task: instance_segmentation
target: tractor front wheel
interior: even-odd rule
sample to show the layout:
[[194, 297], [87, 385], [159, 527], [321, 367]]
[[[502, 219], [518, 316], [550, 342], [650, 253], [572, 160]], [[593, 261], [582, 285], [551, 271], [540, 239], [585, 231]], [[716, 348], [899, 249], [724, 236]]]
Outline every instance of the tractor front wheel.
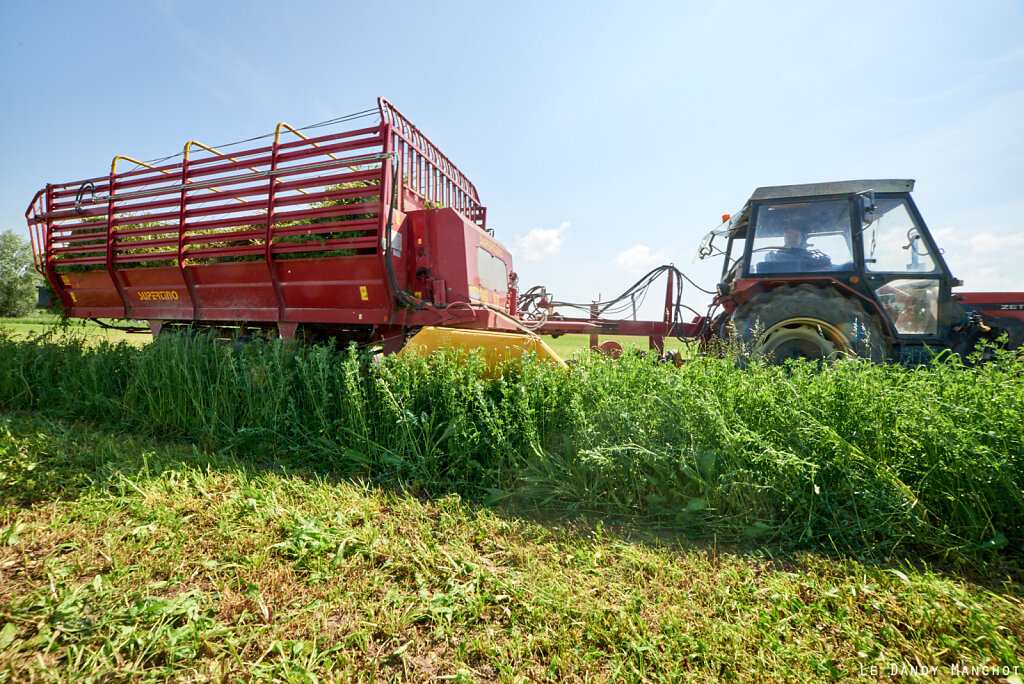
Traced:
[[884, 362], [889, 357], [889, 344], [876, 320], [871, 317], [860, 303], [832, 289], [802, 285], [795, 287], [782, 286], [742, 304], [733, 315], [732, 328], [747, 352], [777, 365], [791, 359], [804, 359], [829, 363], [839, 357], [854, 356], [877, 362]]

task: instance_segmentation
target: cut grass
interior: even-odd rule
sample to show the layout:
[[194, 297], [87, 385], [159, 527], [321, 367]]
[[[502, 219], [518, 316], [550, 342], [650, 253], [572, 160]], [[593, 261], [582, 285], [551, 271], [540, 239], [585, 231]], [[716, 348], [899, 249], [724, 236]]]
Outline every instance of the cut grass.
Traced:
[[724, 550], [712, 544], [693, 546], [651, 524], [606, 525], [590, 517], [538, 523], [536, 507], [483, 508], [451, 495], [426, 500], [401, 487], [382, 488], [293, 469], [271, 458], [249, 458], [24, 415], [0, 417], [0, 675], [13, 680], [311, 680], [448, 679], [473, 681], [636, 681], [645, 679], [839, 681], [877, 667], [887, 680], [892, 667], [935, 666], [948, 676], [951, 665], [1018, 667], [1024, 654], [1024, 616], [1016, 564], [1000, 568], [1003, 580], [985, 587], [922, 566], [873, 564], [768, 546]]

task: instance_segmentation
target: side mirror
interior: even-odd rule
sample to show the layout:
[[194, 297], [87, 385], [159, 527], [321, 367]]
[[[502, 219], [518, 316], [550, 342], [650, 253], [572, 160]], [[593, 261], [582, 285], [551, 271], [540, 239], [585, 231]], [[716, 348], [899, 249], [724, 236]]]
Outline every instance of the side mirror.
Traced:
[[869, 190], [858, 194], [861, 207], [862, 223], [866, 226], [875, 220], [874, 214], [877, 209], [873, 190]]

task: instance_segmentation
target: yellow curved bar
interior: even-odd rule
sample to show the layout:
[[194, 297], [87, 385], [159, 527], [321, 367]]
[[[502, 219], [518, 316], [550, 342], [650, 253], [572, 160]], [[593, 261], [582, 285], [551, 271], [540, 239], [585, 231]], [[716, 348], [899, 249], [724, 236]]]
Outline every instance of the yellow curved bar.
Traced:
[[[219, 156], [223, 156], [223, 153], [216, 149], [194, 140], [190, 140], [185, 145], [183, 154], [186, 161], [188, 160], [190, 148], [192, 145], [196, 145]], [[233, 158], [228, 158], [232, 161], [238, 161]]]
[[[189, 158], [189, 153], [191, 146], [195, 145], [210, 152], [219, 156], [225, 156], [223, 152], [195, 140], [190, 140], [185, 144], [183, 152], [183, 158], [186, 163]], [[248, 169], [257, 173], [262, 173], [259, 169], [250, 166]], [[213, 192], [222, 192], [218, 188], [212, 187], [208, 187]], [[247, 203], [248, 200], [241, 198], [234, 198], [240, 202]], [[237, 162], [238, 160], [233, 157], [228, 157], [229, 161]]]
[[274, 140], [275, 144], [279, 143], [279, 139], [282, 128], [286, 128], [297, 135], [303, 139], [308, 140], [308, 137], [303, 134], [295, 128], [284, 122], [280, 122], [277, 126], [275, 130], [275, 138]]
[[[308, 140], [309, 138], [298, 130], [284, 122], [280, 122], [275, 129], [275, 136], [274, 141], [275, 145], [279, 143], [280, 134], [281, 134], [282, 127], [286, 128], [304, 140]], [[335, 160], [339, 159], [334, 155], [329, 153], [328, 156]], [[311, 143], [315, 147], [320, 147], [315, 143]]]
[[[156, 168], [150, 164], [149, 164], [124, 155], [119, 155], [112, 160], [111, 169], [111, 174], [116, 174], [116, 167], [119, 160], [123, 160], [152, 169]], [[171, 171], [163, 170], [159, 170], [166, 175], [171, 175]]]

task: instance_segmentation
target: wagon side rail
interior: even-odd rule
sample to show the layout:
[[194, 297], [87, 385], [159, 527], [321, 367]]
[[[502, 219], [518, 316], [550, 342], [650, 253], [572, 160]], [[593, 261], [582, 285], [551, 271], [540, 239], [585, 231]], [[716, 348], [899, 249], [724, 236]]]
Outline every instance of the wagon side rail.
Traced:
[[[180, 267], [199, 262], [259, 259], [269, 250], [272, 256], [331, 250], [375, 251], [379, 221], [388, 198], [383, 194], [385, 125], [311, 138], [307, 137], [229, 154], [191, 140], [179, 162], [155, 166], [121, 155], [114, 159], [109, 176], [48, 186], [36, 195], [26, 212], [38, 268], [44, 271], [48, 263], [60, 269], [92, 270], [176, 263]], [[137, 168], [119, 172], [118, 164], [133, 163]], [[189, 154], [196, 147], [201, 155]]]

